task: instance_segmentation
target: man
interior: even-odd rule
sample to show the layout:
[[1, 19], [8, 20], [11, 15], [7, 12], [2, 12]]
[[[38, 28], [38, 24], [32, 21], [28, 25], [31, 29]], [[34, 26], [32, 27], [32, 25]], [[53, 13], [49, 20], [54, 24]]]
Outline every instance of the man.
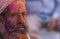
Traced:
[[48, 23], [47, 26], [47, 31], [52, 31], [54, 29], [56, 22], [56, 20], [59, 14], [57, 13], [59, 12], [55, 12], [57, 9], [60, 2], [58, 1], [60, 0], [26, 0], [26, 6], [28, 11], [27, 22], [27, 23], [29, 27], [29, 33], [33, 36], [34, 36], [38, 39], [40, 39], [40, 29], [44, 23], [45, 24]]
[[0, 14], [2, 15], [4, 20], [3, 19], [4, 23], [4, 26], [5, 30], [4, 34], [2, 31], [1, 33], [3, 34], [3, 38], [6, 39], [26, 39], [27, 37], [27, 32], [28, 34], [27, 30], [28, 32], [26, 24], [25, 17], [26, 13], [25, 15], [26, 12], [25, 5], [22, 1], [15, 1], [13, 2], [6, 7], [6, 9]]

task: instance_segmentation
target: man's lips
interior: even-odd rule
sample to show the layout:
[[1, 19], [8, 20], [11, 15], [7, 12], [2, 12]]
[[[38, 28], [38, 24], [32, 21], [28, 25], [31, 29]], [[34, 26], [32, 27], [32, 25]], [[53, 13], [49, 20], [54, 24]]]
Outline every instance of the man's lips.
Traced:
[[25, 30], [25, 27], [17, 27], [17, 30]]
[[19, 28], [20, 30], [24, 30], [24, 28]]

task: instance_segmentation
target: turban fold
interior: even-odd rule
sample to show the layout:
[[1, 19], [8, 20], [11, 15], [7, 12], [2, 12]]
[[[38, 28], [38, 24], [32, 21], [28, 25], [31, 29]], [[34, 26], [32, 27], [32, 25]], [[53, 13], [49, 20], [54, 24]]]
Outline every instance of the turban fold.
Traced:
[[8, 5], [7, 9], [10, 11], [12, 10], [12, 12], [10, 13], [15, 12], [20, 12], [18, 13], [26, 12], [26, 10], [25, 3], [20, 1], [16, 1], [18, 2], [14, 2], [9, 5]]

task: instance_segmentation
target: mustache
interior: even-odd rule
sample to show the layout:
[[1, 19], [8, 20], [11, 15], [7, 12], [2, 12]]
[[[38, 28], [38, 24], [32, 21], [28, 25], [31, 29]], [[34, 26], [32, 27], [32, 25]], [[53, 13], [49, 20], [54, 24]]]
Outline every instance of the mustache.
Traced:
[[25, 23], [20, 23], [22, 22], [18, 23], [16, 24], [18, 25], [11, 25], [10, 23], [6, 22], [5, 23], [5, 27], [8, 32], [19, 32], [24, 34], [27, 30], [27, 27]]
[[5, 23], [5, 27], [8, 32], [8, 39], [9, 37], [13, 32], [22, 34], [26, 34], [27, 32], [27, 28], [25, 23], [20, 23], [22, 22], [18, 23], [16, 24], [18, 25], [11, 25], [10, 23], [6, 22]]

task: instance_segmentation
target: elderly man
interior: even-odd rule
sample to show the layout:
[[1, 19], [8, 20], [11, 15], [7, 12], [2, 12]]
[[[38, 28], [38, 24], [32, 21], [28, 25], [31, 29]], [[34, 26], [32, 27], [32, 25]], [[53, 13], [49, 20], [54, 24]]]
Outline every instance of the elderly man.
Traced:
[[0, 15], [4, 17], [3, 18], [4, 26], [2, 26], [3, 28], [1, 30], [1, 25], [0, 26], [1, 31], [0, 29], [1, 34], [2, 32], [2, 37], [5, 39], [26, 39], [28, 35], [26, 34], [28, 33], [27, 30], [28, 32], [25, 19], [26, 13], [25, 3], [21, 1], [15, 1], [13, 2], [6, 7], [5, 9]]

